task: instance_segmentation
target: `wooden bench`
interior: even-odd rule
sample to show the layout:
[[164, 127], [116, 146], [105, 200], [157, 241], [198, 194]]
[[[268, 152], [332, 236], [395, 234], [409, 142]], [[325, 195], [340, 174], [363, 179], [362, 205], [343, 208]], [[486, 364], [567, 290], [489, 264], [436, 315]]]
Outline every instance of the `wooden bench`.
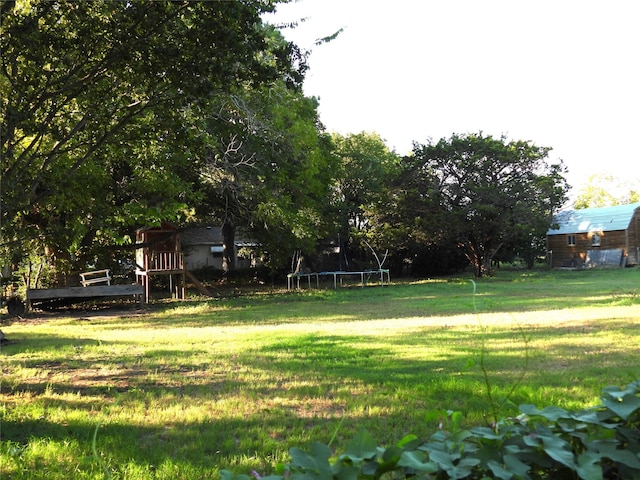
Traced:
[[108, 285], [110, 285], [111, 278], [109, 269], [103, 269], [105, 270], [100, 270], [85, 272], [80, 273], [81, 281], [82, 286], [85, 287], [96, 284], [105, 283]]

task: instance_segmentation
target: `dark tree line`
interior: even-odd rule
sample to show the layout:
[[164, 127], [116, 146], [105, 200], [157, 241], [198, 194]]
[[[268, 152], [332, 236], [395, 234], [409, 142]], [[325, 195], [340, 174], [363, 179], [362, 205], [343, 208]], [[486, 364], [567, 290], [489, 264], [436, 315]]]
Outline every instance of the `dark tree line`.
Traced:
[[553, 214], [566, 200], [567, 186], [563, 176], [564, 168], [561, 162], [551, 163], [548, 158], [549, 148], [538, 147], [527, 141], [509, 141], [505, 138], [496, 138], [480, 134], [457, 135], [424, 145], [415, 143], [412, 155], [397, 159], [381, 184], [376, 184], [373, 191], [378, 192], [359, 214], [362, 227], [354, 229], [382, 250], [388, 249], [394, 254], [389, 258], [398, 270], [404, 265], [409, 267], [409, 271], [432, 274], [448, 273], [471, 264], [477, 277], [490, 273], [493, 261], [519, 255], [531, 268], [536, 257], [545, 251], [543, 240]]
[[312, 251], [319, 241], [340, 237], [352, 259], [366, 263], [371, 247], [390, 252], [389, 262], [399, 268], [427, 265], [430, 272], [443, 273], [470, 262], [478, 276], [489, 272], [492, 259], [512, 251], [531, 261], [554, 209], [562, 203], [566, 189], [561, 165], [548, 164], [548, 148], [481, 135], [458, 135], [425, 145], [415, 144], [413, 154], [401, 159], [376, 134], [327, 135], [317, 115], [318, 100], [304, 96], [301, 89], [307, 67], [305, 54], [260, 17], [278, 6], [276, 1], [249, 0], [229, 2], [95, 0], [90, 2], [36, 0], [24, 3], [4, 2], [0, 5], [0, 128], [1, 140], [0, 179], [1, 263], [39, 274], [43, 264], [62, 281], [65, 274], [132, 254], [134, 229], [170, 220], [180, 225], [214, 223], [223, 226], [226, 244], [232, 244], [236, 228], [241, 227], [260, 242], [272, 269], [285, 268], [294, 250]]

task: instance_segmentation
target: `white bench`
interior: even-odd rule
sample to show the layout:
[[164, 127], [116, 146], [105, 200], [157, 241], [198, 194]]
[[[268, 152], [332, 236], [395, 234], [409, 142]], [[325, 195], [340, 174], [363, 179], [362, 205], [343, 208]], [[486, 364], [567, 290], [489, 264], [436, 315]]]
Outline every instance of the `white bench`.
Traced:
[[85, 287], [96, 284], [103, 283], [110, 285], [111, 277], [109, 268], [104, 270], [100, 270], [80, 273], [81, 281], [82, 286]]

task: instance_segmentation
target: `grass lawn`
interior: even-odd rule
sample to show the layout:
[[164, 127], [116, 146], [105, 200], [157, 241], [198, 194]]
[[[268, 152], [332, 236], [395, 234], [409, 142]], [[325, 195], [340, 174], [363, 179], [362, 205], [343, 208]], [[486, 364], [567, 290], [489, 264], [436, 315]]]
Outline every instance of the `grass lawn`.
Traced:
[[287, 461], [290, 446], [307, 447], [315, 439], [339, 449], [363, 426], [382, 444], [391, 444], [410, 432], [426, 438], [438, 428], [440, 411], [460, 410], [469, 426], [516, 413], [518, 404], [554, 405], [575, 409], [598, 404], [601, 389], [609, 384], [623, 386], [640, 376], [640, 268], [631, 269], [548, 272], [503, 271], [474, 283], [465, 278], [399, 283], [384, 287], [258, 292], [237, 297], [161, 303], [141, 312], [132, 309], [123, 314], [43, 315], [1, 326], [11, 343], [0, 350], [0, 478], [29, 479], [216, 479], [221, 468], [246, 473], [253, 469], [266, 474], [279, 462]]

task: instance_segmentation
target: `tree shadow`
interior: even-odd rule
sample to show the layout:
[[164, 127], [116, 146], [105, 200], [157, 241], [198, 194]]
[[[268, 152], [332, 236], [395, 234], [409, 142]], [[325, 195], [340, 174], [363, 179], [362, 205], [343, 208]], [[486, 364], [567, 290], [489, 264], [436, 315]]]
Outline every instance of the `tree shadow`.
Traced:
[[[193, 345], [188, 354], [177, 348], [165, 347], [145, 348], [142, 360], [136, 352], [123, 353], [135, 342], [123, 341], [103, 341], [99, 355], [64, 359], [65, 353], [96, 346], [96, 338], [75, 338], [39, 332], [24, 333], [22, 343], [2, 349], [4, 367], [46, 370], [47, 375], [3, 381], [2, 396], [9, 401], [2, 427], [2, 440], [25, 444], [38, 437], [60, 443], [72, 439], [90, 453], [91, 440], [97, 424], [102, 423], [98, 433], [98, 448], [116, 462], [133, 462], [150, 467], [167, 460], [210, 469], [225, 465], [232, 458], [269, 457], [270, 453], [301, 445], [312, 431], [316, 439], [328, 439], [338, 430], [338, 444], [365, 425], [381, 443], [391, 443], [408, 432], [426, 436], [438, 426], [424, 421], [427, 411], [469, 409], [490, 411], [477, 358], [482, 344], [486, 353], [485, 363], [498, 396], [506, 392], [521, 372], [527, 341], [533, 343], [539, 338], [554, 337], [554, 344], [543, 351], [532, 350], [528, 375], [534, 385], [547, 384], [551, 392], [555, 387], [560, 395], [570, 382], [571, 363], [593, 362], [612, 384], [640, 361], [639, 352], [628, 352], [616, 345], [595, 353], [575, 338], [575, 334], [596, 336], [604, 330], [617, 330], [636, 337], [640, 336], [640, 325], [619, 320], [600, 324], [593, 322], [576, 325], [537, 325], [525, 328], [526, 342], [518, 326], [501, 326], [488, 329], [437, 325], [384, 335], [384, 341], [364, 330], [361, 334], [307, 333], [277, 339], [243, 352], [221, 353], [204, 346]], [[153, 408], [176, 408], [175, 418], [162, 425], [146, 426], [144, 417], [124, 423], [107, 413], [113, 407], [149, 409], [145, 414], [154, 416]], [[12, 416], [11, 398], [29, 394], [44, 412], [56, 412], [57, 421], [46, 414], [37, 418]], [[242, 403], [237, 412], [213, 410], [192, 420], [183, 419], [179, 409], [207, 403], [213, 406], [230, 398]], [[540, 400], [526, 388], [513, 393], [514, 404]], [[44, 360], [36, 353], [40, 350], [60, 350], [56, 358]], [[211, 327], [211, 320], [189, 319], [194, 326]], [[95, 422], [78, 420], [78, 411], [95, 418]], [[30, 357], [15, 357], [19, 353], [30, 353]]]

